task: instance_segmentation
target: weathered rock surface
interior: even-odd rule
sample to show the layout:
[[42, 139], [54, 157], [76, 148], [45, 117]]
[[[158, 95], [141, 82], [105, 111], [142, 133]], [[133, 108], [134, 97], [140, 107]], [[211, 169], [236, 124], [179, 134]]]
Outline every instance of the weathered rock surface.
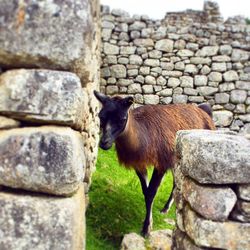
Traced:
[[96, 9], [95, 2], [85, 0], [83, 1], [53, 1], [43, 2], [36, 0], [21, 1], [17, 3], [15, 0], [3, 0], [0, 4], [0, 16], [3, 18], [0, 24], [1, 33], [0, 40], [0, 65], [14, 67], [36, 67], [67, 70], [76, 72], [85, 83], [90, 81], [89, 77], [92, 66], [95, 62], [92, 58], [92, 50], [94, 31], [94, 22], [92, 13]]
[[0, 184], [5, 186], [60, 195], [70, 195], [78, 189], [80, 184], [83, 179], [83, 169], [85, 166], [85, 161], [83, 143], [80, 133], [74, 131], [70, 128], [49, 126], [24, 128], [0, 131], [0, 150], [1, 154], [0, 161]]
[[249, 236], [250, 232], [250, 223], [240, 223], [231, 221], [223, 222], [216, 222], [209, 220], [204, 219], [199, 216], [187, 206], [186, 207], [184, 213], [184, 224], [186, 232], [190, 238], [194, 241], [196, 245], [201, 246], [214, 248], [234, 250], [246, 249], [244, 250], [250, 249], [250, 240]]
[[23, 69], [8, 71], [0, 76], [0, 113], [5, 114], [10, 117], [22, 120], [26, 120], [31, 122], [49, 124], [59, 124], [68, 125], [78, 129], [83, 129], [85, 126], [85, 118], [87, 111], [88, 99], [87, 94], [82, 90], [80, 79], [73, 73], [59, 71], [41, 70], [28, 70]]
[[0, 116], [0, 129], [5, 129], [16, 128], [20, 126], [20, 122], [18, 122], [18, 121], [4, 116]]
[[184, 175], [188, 175], [200, 183], [220, 184], [233, 183], [250, 183], [250, 153], [249, 155], [250, 147], [250, 141], [243, 137], [225, 133], [218, 131], [196, 130], [190, 131], [180, 131], [177, 133], [176, 144], [177, 155], [180, 157], [181, 169]]
[[141, 236], [135, 233], [128, 233], [130, 234], [126, 234], [123, 239], [121, 245], [121, 250], [132, 250], [134, 249], [139, 250], [146, 250], [145, 243], [145, 239]]
[[237, 194], [239, 197], [240, 198], [247, 201], [250, 201], [250, 184], [240, 184], [242, 185], [238, 185], [237, 190]]
[[45, 250], [43, 249], [66, 250], [74, 250], [85, 249], [85, 214], [84, 191], [82, 186], [75, 195], [69, 198], [64, 198], [52, 196], [39, 196], [26, 192], [13, 193], [12, 191], [1, 190], [0, 195], [0, 236], [0, 249], [3, 250], [30, 249]]
[[216, 126], [219, 127], [224, 127], [228, 126], [232, 123], [233, 119], [233, 113], [229, 111], [225, 110], [220, 110], [222, 111], [218, 110], [220, 111], [214, 111], [213, 114], [213, 120]]
[[188, 178], [185, 178], [182, 187], [182, 193], [185, 199], [189, 203], [193, 210], [194, 210], [202, 216], [207, 219], [221, 221], [223, 221], [227, 219], [235, 204], [237, 200], [236, 195], [231, 188], [223, 187], [212, 187], [200, 185]]
[[166, 230], [160, 230], [151, 232], [148, 240], [149, 242], [147, 247], [150, 249], [155, 250], [169, 250], [171, 249], [172, 241], [171, 237], [172, 235], [172, 230], [164, 229]]

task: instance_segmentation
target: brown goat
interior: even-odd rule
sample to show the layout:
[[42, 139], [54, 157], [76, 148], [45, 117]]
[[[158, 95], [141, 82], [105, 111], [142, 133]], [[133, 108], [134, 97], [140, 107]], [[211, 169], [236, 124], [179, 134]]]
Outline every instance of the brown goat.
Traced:
[[[102, 136], [100, 142], [100, 147], [106, 150], [110, 148], [114, 141], [117, 153], [120, 163], [129, 168], [134, 168], [140, 180], [146, 204], [146, 215], [142, 230], [142, 235], [147, 235], [150, 231], [152, 224], [152, 205], [155, 195], [163, 177], [167, 170], [173, 167], [175, 162], [174, 145], [175, 138], [177, 130], [200, 129], [216, 129], [211, 118], [212, 114], [211, 109], [206, 103], [199, 106], [191, 104], [152, 105], [147, 105], [134, 109], [129, 109], [133, 101], [133, 97], [128, 97], [124, 98], [118, 97], [111, 98], [95, 91], [95, 95], [103, 106], [99, 114], [102, 132]], [[149, 185], [147, 181], [147, 166], [155, 166]], [[161, 212], [166, 212], [169, 208], [172, 197], [172, 192], [170, 197]]]

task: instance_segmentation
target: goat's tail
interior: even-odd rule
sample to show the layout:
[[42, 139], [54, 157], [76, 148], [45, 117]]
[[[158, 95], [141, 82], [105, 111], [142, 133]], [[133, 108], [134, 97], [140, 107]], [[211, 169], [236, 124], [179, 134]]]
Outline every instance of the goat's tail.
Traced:
[[211, 104], [203, 103], [205, 104], [201, 104], [197, 106], [204, 111], [212, 118], [213, 114], [212, 116], [212, 109], [210, 105]]

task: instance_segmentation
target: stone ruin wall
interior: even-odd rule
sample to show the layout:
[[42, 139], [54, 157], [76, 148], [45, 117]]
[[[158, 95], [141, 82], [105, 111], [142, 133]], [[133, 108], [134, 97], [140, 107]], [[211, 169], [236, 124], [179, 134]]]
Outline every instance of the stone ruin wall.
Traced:
[[250, 26], [243, 23], [242, 19], [232, 18], [223, 23], [219, 11], [218, 5], [212, 2], [205, 2], [203, 11], [189, 11], [181, 13], [168, 13], [163, 20], [152, 20], [147, 16], [134, 15], [133, 17], [121, 10], [114, 10], [110, 11], [108, 7], [102, 6], [102, 54], [101, 77], [101, 91], [109, 95], [131, 95], [135, 97], [136, 106], [146, 104], [193, 103], [197, 104], [207, 102], [212, 105], [215, 123], [217, 127], [225, 128], [246, 134], [250, 132]]
[[250, 250], [250, 177], [250, 141], [242, 136], [235, 135], [233, 132], [196, 130], [190, 131], [182, 131], [178, 132], [176, 142], [176, 149], [178, 160], [174, 170], [175, 185], [174, 196], [176, 207], [177, 226], [173, 234], [173, 242], [172, 249], [180, 250], [192, 250], [219, 249], [238, 250], [242, 249], [246, 250]]
[[93, 89], [99, 89], [100, 73], [100, 28], [99, 5], [98, 1], [30, 1], [2, 0], [0, 6], [0, 141], [0, 249], [61, 249], [85, 249], [85, 208], [88, 202], [86, 198], [91, 179], [91, 174], [94, 170], [97, 154], [98, 132], [99, 134], [97, 115], [99, 105], [93, 96]]

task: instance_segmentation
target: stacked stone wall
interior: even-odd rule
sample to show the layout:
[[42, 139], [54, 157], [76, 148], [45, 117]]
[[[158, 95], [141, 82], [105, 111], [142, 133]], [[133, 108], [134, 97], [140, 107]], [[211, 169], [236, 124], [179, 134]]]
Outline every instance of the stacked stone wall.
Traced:
[[101, 91], [109, 95], [130, 95], [134, 97], [137, 106], [147, 104], [194, 103], [198, 104], [206, 102], [210, 103], [214, 111], [214, 119], [217, 126], [223, 128], [228, 128], [238, 132], [249, 133], [250, 125], [250, 26], [240, 22], [223, 22], [219, 14], [218, 6], [213, 9], [213, 3], [207, 1], [204, 6], [204, 11], [199, 12], [199, 17], [203, 12], [205, 20], [193, 19], [194, 13], [189, 11], [181, 13], [175, 21], [171, 17], [160, 20], [153, 20], [146, 16], [135, 15], [132, 17], [127, 13], [121, 10], [114, 10], [110, 11], [108, 7], [102, 7], [102, 54], [101, 77]]
[[178, 132], [176, 142], [176, 151], [178, 158], [177, 164], [174, 169], [174, 175], [176, 186], [174, 192], [174, 196], [176, 204], [177, 227], [173, 235], [173, 249], [184, 249], [188, 250], [201, 249], [250, 249], [250, 242], [249, 238], [250, 230], [250, 157], [249, 153], [250, 147], [250, 141], [242, 136], [238, 136], [229, 132], [193, 130], [194, 131], [182, 131]]
[[85, 249], [85, 199], [91, 180], [91, 174], [94, 170], [97, 155], [98, 129], [97, 113], [98, 109], [98, 103], [93, 97], [93, 89], [99, 89], [100, 56], [99, 5], [98, 1], [9, 1], [5, 0], [0, 2], [0, 69], [0, 210], [0, 249]]

